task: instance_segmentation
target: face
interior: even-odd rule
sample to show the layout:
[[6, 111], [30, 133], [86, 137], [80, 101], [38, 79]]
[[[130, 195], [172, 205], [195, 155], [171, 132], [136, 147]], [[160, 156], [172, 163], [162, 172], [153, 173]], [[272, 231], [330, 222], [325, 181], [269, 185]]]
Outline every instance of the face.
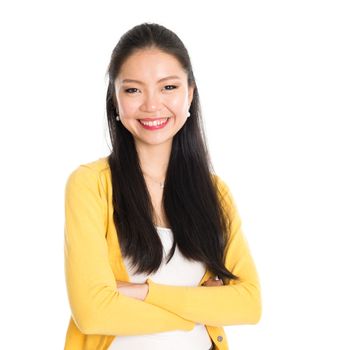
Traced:
[[167, 54], [156, 49], [146, 49], [135, 52], [127, 59], [122, 66], [119, 74], [115, 81], [115, 88], [119, 114], [121, 123], [129, 130], [134, 137], [136, 145], [147, 144], [151, 145], [171, 143], [174, 136], [183, 126], [186, 121], [190, 105], [192, 101], [194, 88], [188, 86], [186, 73], [178, 61], [174, 56]]

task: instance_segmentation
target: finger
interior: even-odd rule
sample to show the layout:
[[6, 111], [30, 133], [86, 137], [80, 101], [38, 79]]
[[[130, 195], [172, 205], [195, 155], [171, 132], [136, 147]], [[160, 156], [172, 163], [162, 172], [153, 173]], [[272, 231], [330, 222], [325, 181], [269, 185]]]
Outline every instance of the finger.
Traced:
[[221, 280], [213, 280], [209, 283], [211, 283], [211, 285], [216, 286], [220, 286], [224, 284], [225, 283]]

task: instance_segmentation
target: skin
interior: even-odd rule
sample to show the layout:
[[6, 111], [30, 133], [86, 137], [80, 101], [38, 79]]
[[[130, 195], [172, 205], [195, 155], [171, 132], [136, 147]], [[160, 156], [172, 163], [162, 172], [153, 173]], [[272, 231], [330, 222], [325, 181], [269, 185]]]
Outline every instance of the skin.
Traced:
[[[122, 294], [126, 296], [130, 297], [143, 301], [146, 297], [148, 293], [148, 285], [147, 283], [141, 284], [143, 283], [134, 283], [116, 280], [117, 288], [117, 290]], [[222, 286], [224, 281], [220, 280], [222, 279], [216, 280], [213, 278], [209, 278], [209, 279], [205, 281], [202, 285], [207, 287], [214, 286]]]
[[[144, 49], [134, 52], [124, 63], [115, 81], [115, 89], [120, 121], [133, 135], [141, 166], [144, 172], [154, 179], [160, 181], [164, 179], [170, 155], [173, 137], [183, 126], [187, 120], [187, 114], [193, 98], [194, 86], [189, 86], [187, 80], [187, 74], [175, 57], [155, 49]], [[157, 130], [148, 130], [142, 127], [137, 119], [152, 118], [163, 118], [171, 117], [164, 128]], [[122, 83], [126, 79], [134, 79], [143, 83]], [[159, 80], [170, 76], [178, 76], [180, 79], [171, 79], [159, 82]]]
[[[187, 120], [187, 115], [193, 98], [194, 86], [189, 86], [187, 80], [187, 74], [177, 59], [173, 56], [153, 48], [137, 51], [127, 58], [114, 82], [120, 122], [125, 126], [134, 137], [136, 149], [139, 157], [142, 170], [147, 176], [160, 182], [164, 180], [169, 159], [174, 135], [183, 127]], [[148, 284], [126, 282], [117, 280], [117, 290], [124, 295], [141, 300], [145, 299], [148, 293]], [[138, 119], [151, 118], [163, 118], [170, 117], [168, 123], [164, 128], [156, 130], [148, 130], [142, 127]], [[206, 286], [216, 286], [223, 285], [223, 281], [210, 278], [201, 285]], [[155, 184], [146, 180], [149, 184], [150, 193]], [[139, 80], [139, 82], [124, 82], [125, 79]], [[178, 76], [174, 78], [158, 81], [171, 76]]]

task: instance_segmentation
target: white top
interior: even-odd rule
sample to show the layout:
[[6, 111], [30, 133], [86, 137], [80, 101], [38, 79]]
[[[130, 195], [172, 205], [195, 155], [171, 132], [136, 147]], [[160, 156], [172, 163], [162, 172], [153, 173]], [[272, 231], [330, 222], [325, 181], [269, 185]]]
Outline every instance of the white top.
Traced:
[[[171, 229], [156, 226], [157, 231], [161, 239], [163, 246], [163, 261], [157, 272], [152, 274], [134, 274], [128, 258], [124, 258], [124, 262], [131, 282], [138, 283], [145, 283], [149, 277], [156, 283], [181, 286], [198, 286], [206, 270], [203, 263], [186, 260], [176, 246], [175, 252], [168, 264], [165, 264], [166, 257], [170, 250], [173, 242], [173, 234]], [[114, 340], [109, 347], [108, 350], [171, 350], [207, 350], [211, 348], [212, 342], [210, 337], [204, 325], [197, 323], [191, 331], [176, 330], [172, 331], [133, 336], [116, 336]]]

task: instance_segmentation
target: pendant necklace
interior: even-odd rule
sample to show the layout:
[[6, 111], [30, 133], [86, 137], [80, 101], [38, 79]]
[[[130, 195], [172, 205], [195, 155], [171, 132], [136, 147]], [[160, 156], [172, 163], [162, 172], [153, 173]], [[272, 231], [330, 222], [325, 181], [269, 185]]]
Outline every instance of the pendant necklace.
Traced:
[[153, 179], [148, 175], [144, 173], [143, 174], [145, 175], [149, 178], [154, 182], [158, 184], [160, 187], [160, 188], [164, 189], [164, 182], [160, 182]]

